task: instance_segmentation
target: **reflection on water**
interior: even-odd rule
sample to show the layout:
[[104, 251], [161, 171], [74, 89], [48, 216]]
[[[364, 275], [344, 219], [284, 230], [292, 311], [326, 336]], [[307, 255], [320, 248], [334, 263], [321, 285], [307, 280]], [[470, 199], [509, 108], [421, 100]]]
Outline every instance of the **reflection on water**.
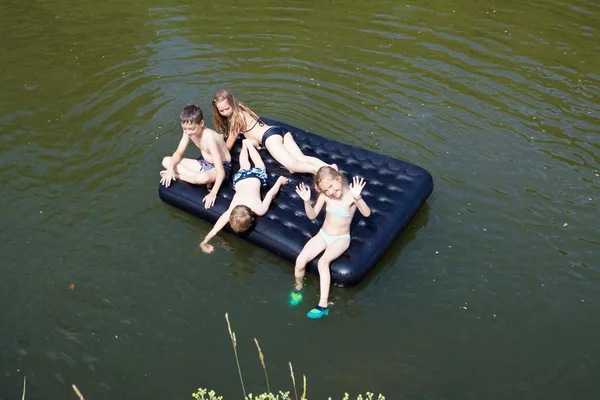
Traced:
[[[240, 395], [222, 315], [227, 311], [235, 321], [248, 388], [255, 392], [264, 389], [251, 338], [259, 337], [269, 365], [271, 382], [288, 382], [287, 361], [308, 378], [311, 397], [370, 390], [384, 391], [390, 398], [405, 397], [561, 398], [597, 398], [598, 308], [598, 211], [600, 83], [597, 33], [600, 9], [596, 3], [555, 1], [520, 4], [436, 3], [413, 5], [381, 1], [368, 5], [347, 1], [315, 5], [265, 2], [198, 5], [142, 3], [69, 5], [65, 3], [6, 4], [0, 19], [3, 55], [0, 101], [0, 164], [3, 168], [1, 297], [4, 320], [0, 327], [0, 351], [6, 366], [0, 378], [0, 398], [18, 398], [23, 374], [28, 376], [27, 398], [71, 396], [70, 384], [76, 383], [87, 398], [184, 398], [199, 386], [209, 386], [226, 396]], [[322, 325], [306, 322], [305, 311], [287, 308], [286, 297], [292, 283], [292, 265], [231, 235], [222, 235], [217, 252], [208, 258], [196, 246], [210, 225], [160, 203], [156, 192], [160, 159], [175, 149], [179, 130], [177, 116], [183, 103], [198, 102], [211, 126], [210, 97], [220, 87], [226, 87], [261, 114], [333, 139], [416, 163], [434, 175], [434, 195], [371, 275], [355, 289], [332, 289], [332, 313]], [[317, 299], [318, 280], [309, 277], [307, 303]]]

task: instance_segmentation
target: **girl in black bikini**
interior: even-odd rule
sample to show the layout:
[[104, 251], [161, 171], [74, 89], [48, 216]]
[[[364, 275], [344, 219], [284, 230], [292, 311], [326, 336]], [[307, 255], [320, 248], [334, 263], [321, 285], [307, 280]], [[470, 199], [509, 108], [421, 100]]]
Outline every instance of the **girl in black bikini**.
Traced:
[[214, 124], [217, 131], [226, 135], [227, 139], [226, 143], [229, 150], [233, 147], [238, 135], [242, 134], [257, 148], [261, 145], [267, 149], [273, 158], [293, 173], [315, 173], [321, 167], [327, 165], [321, 159], [304, 155], [294, 140], [293, 135], [281, 126], [267, 126], [254, 111], [245, 104], [237, 100], [231, 93], [224, 89], [220, 89], [215, 94], [212, 100]]

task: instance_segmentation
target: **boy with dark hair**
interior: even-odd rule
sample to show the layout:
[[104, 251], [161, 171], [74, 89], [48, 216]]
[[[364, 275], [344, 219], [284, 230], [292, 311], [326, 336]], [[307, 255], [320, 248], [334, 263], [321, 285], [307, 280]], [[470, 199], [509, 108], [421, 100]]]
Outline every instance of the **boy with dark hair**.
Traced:
[[[187, 104], [183, 109], [180, 115], [180, 122], [183, 132], [182, 137], [176, 150], [172, 156], [163, 158], [162, 165], [166, 169], [160, 172], [161, 178], [160, 182], [167, 187], [176, 179], [180, 179], [186, 182], [199, 185], [212, 185], [212, 190], [203, 199], [205, 207], [210, 208], [215, 203], [216, 197], [224, 179], [231, 174], [231, 157], [224, 140], [223, 136], [205, 126], [201, 109], [197, 105]], [[201, 157], [194, 159], [182, 158], [190, 140], [201, 150]]]

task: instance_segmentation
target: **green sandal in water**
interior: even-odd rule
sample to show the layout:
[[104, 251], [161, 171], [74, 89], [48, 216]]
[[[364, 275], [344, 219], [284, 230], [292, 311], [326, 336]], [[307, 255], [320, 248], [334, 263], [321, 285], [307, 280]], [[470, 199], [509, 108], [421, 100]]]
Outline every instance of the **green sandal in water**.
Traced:
[[303, 301], [303, 292], [298, 290], [294, 290], [290, 293], [289, 297], [289, 301], [290, 305], [295, 306], [299, 304]]
[[326, 306], [325, 308], [317, 305], [316, 307], [311, 310], [307, 313], [307, 316], [312, 319], [319, 319], [329, 314], [329, 310]]

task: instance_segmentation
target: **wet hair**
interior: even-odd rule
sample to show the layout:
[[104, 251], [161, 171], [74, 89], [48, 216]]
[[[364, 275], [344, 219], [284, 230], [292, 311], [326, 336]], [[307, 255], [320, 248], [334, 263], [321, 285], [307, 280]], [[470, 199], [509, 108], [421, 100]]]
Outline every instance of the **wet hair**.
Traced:
[[[260, 121], [260, 117], [249, 107], [245, 104], [237, 100], [230, 92], [225, 89], [220, 89], [215, 92], [212, 100], [213, 116], [213, 120], [215, 128], [218, 132], [224, 134], [226, 138], [231, 132], [239, 133], [247, 129], [246, 122], [243, 116], [242, 111], [248, 114], [257, 121]], [[226, 100], [232, 109], [232, 113], [229, 118], [223, 117], [219, 112], [216, 104], [224, 100]]]
[[315, 175], [314, 180], [314, 184], [317, 191], [321, 193], [320, 189], [319, 184], [323, 179], [329, 179], [338, 180], [342, 182], [343, 187], [347, 187], [348, 184], [344, 176], [337, 170], [329, 166], [323, 166], [318, 169]]
[[253, 214], [252, 210], [248, 207], [244, 205], [238, 205], [233, 208], [230, 214], [229, 220], [232, 230], [237, 233], [246, 231], [252, 224], [253, 220]]
[[180, 123], [192, 123], [199, 124], [203, 119], [203, 114], [201, 109], [196, 105], [192, 104], [188, 104], [183, 107], [180, 116]]

